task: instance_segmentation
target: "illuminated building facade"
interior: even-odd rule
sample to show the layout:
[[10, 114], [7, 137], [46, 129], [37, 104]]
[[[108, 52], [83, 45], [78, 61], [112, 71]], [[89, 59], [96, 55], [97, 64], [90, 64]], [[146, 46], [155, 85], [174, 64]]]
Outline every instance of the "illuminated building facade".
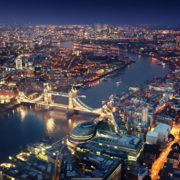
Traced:
[[78, 157], [74, 160], [72, 156], [65, 156], [63, 160], [63, 165], [62, 163], [61, 170], [60, 179], [65, 180], [69, 179], [74, 180], [85, 180], [83, 179], [92, 180], [111, 180], [109, 179], [117, 180], [121, 180], [121, 175], [122, 167], [121, 160], [117, 159], [110, 159], [109, 157], [101, 156], [94, 154], [90, 153], [84, 154], [78, 153]]
[[94, 136], [95, 132], [95, 128], [96, 124], [93, 122], [84, 122], [79, 124], [73, 129], [73, 130], [70, 136], [67, 140], [67, 145], [72, 146], [70, 147], [75, 147], [77, 144], [85, 142], [89, 140]]
[[148, 131], [147, 135], [146, 136], [146, 142], [150, 144], [157, 144], [158, 137], [158, 133], [153, 131]]
[[76, 151], [83, 153], [85, 153], [89, 152], [94, 154], [108, 157], [112, 159], [118, 159], [116, 158], [123, 159], [125, 162], [127, 159], [127, 152], [123, 151], [120, 151], [116, 149], [108, 147], [102, 146], [96, 143], [94, 143], [90, 141], [91, 142], [88, 142], [80, 144], [76, 147]]
[[[9, 156], [9, 163], [4, 163], [0, 164], [0, 179], [6, 179], [10, 180], [21, 179], [42, 179], [46, 180], [47, 179], [51, 179], [53, 171], [53, 163], [47, 162], [35, 157], [36, 156], [31, 153], [23, 152], [19, 154], [18, 154], [14, 157]], [[2, 169], [2, 174], [1, 172]]]
[[143, 122], [147, 122], [148, 120], [148, 108], [146, 107], [147, 108], [143, 108], [142, 113], [142, 120]]
[[22, 59], [20, 58], [16, 58], [15, 62], [16, 64], [16, 69], [18, 70], [22, 70], [23, 68], [22, 63]]
[[170, 132], [171, 126], [168, 125], [164, 123], [159, 123], [154, 129], [153, 131], [148, 131], [148, 132], [146, 136], [146, 141], [151, 144], [155, 144], [159, 142], [162, 143], [167, 142], [168, 140], [168, 136]]
[[90, 142], [97, 143], [100, 145], [113, 148], [118, 150], [127, 152], [128, 156], [128, 160], [131, 161], [136, 161], [141, 153], [141, 152], [143, 149], [143, 144], [141, 139], [135, 136], [133, 136], [125, 134], [116, 133], [108, 131], [102, 130], [97, 130], [96, 137], [92, 138]]

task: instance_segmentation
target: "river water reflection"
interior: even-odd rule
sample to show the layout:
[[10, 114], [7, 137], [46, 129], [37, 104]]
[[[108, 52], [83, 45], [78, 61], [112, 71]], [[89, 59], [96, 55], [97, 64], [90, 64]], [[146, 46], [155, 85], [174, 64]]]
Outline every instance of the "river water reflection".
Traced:
[[[70, 132], [75, 125], [79, 122], [83, 120], [89, 119], [89, 117], [77, 115], [72, 119], [67, 119], [66, 114], [62, 111], [58, 110], [46, 111], [40, 111], [33, 109], [33, 110], [28, 107], [20, 106], [17, 108], [0, 114], [0, 154], [0, 162], [7, 160], [8, 156], [18, 152], [21, 147], [29, 143], [34, 143], [39, 141], [43, 137], [47, 136], [51, 136], [57, 139], [61, 138]], [[86, 99], [82, 99], [83, 102], [92, 107], [101, 107], [101, 101], [107, 99], [112, 93], [119, 94], [127, 91], [128, 87], [133, 86], [143, 86], [147, 80], [151, 80], [155, 77], [162, 77], [166, 75], [169, 71], [168, 67], [164, 67], [148, 57], [139, 57], [136, 55], [129, 53], [127, 55], [137, 62], [134, 63], [121, 70], [109, 78], [105, 81], [101, 81], [98, 85], [91, 88], [85, 89], [80, 90], [80, 94], [86, 95]], [[121, 82], [118, 87], [116, 82]]]

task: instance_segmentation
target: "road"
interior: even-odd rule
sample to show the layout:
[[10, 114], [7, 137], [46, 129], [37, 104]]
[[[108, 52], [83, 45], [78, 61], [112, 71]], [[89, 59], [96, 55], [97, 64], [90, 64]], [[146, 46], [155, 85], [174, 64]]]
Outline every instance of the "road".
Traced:
[[180, 131], [180, 123], [178, 124], [173, 125], [173, 126], [170, 132], [175, 138], [175, 140], [169, 143], [167, 147], [165, 149], [160, 155], [158, 159], [155, 160], [152, 166], [151, 173], [151, 179], [153, 180], [157, 180], [159, 176], [158, 177], [159, 172], [163, 167], [165, 162], [167, 161], [167, 157], [169, 153], [171, 150], [172, 143], [173, 145], [176, 142], [180, 143], [180, 139], [179, 135]]

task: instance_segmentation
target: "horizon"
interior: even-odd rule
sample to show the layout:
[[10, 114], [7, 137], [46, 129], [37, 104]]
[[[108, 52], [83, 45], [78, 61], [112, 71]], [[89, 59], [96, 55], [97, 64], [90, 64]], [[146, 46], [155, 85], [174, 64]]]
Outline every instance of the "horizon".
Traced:
[[44, 24], [38, 23], [40, 24], [36, 23], [37, 24], [29, 23], [0, 23], [0, 26], [6, 26], [4, 25], [11, 26], [90, 26], [99, 25], [103, 26], [101, 25], [116, 26], [130, 26], [134, 27], [132, 26], [136, 27], [140, 26], [144, 27], [148, 26], [152, 27], [152, 26], [156, 27], [173, 28], [180, 28], [180, 25], [176, 25], [160, 24], [114, 24], [102, 23], [86, 24], [52, 24], [48, 23]]

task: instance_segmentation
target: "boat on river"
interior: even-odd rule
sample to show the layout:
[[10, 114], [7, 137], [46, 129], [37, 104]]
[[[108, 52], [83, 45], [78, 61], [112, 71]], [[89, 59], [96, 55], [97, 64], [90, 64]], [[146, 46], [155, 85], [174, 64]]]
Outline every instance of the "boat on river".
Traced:
[[116, 85], [119, 86], [122, 82], [123, 81], [120, 81], [116, 82]]

